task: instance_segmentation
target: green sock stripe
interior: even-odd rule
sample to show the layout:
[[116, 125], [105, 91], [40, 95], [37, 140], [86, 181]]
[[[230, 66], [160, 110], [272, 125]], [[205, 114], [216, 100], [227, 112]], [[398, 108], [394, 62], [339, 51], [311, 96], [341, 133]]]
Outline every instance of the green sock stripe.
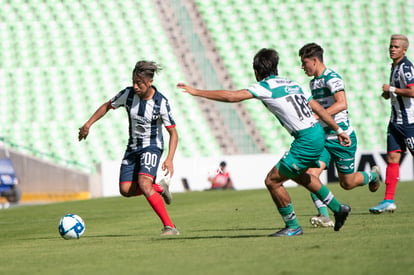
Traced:
[[300, 226], [297, 220], [292, 203], [287, 206], [282, 208], [278, 208], [278, 210], [282, 217], [284, 221], [286, 226], [290, 228], [299, 228]]
[[279, 212], [282, 216], [288, 215], [293, 212], [294, 212], [294, 209], [292, 204], [288, 204], [288, 206], [282, 208], [278, 208]]
[[322, 185], [322, 186], [319, 191], [315, 193], [321, 201], [325, 204], [334, 212], [339, 212], [341, 204], [338, 202], [333, 194], [325, 185]]

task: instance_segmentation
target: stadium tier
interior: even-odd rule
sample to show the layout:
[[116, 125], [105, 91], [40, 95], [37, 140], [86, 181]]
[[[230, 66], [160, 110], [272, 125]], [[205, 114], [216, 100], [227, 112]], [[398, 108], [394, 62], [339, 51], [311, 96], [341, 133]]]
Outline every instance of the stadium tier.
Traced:
[[[131, 70], [138, 59], [153, 59], [164, 67], [153, 83], [170, 99], [181, 141], [178, 152], [179, 156], [204, 156], [221, 154], [220, 147], [195, 99], [178, 91], [175, 84], [186, 79], [180, 58], [176, 56], [161, 23], [163, 19], [156, 11], [157, 2], [152, 0], [97, 1], [31, 0], [6, 1], [0, 5], [0, 135], [12, 146], [40, 157], [52, 158], [56, 161], [91, 166], [103, 160], [121, 158], [127, 141], [127, 120], [124, 111], [115, 111], [94, 125], [85, 144], [77, 141], [78, 129], [101, 104], [130, 84]], [[195, 0], [196, 7], [206, 25], [221, 58], [236, 88], [246, 87], [255, 81], [251, 66], [252, 56], [262, 47], [275, 47], [281, 57], [279, 73], [307, 87], [309, 80], [301, 70], [298, 49], [307, 42], [316, 42], [324, 47], [326, 64], [339, 72], [345, 80], [350, 116], [358, 134], [360, 148], [367, 150], [385, 148], [385, 128], [389, 113], [389, 103], [379, 98], [381, 85], [388, 81], [390, 59], [387, 51], [389, 36], [393, 33], [405, 33], [414, 41], [412, 33], [414, 4], [405, 0], [316, 1], [238, 0]], [[249, 101], [244, 103], [271, 153], [279, 153], [290, 145], [291, 139], [259, 102]]]
[[77, 138], [78, 129], [100, 105], [125, 87], [131, 85], [131, 73], [136, 61], [140, 59], [154, 60], [162, 65], [163, 69], [156, 77], [154, 83], [170, 100], [178, 127], [181, 143], [178, 154], [185, 156], [200, 156], [220, 153], [218, 145], [207, 126], [206, 121], [193, 98], [178, 92], [174, 85], [180, 80], [186, 80], [174, 55], [151, 1], [40, 1], [5, 1], [0, 5], [1, 27], [0, 79], [2, 104], [0, 110], [0, 135], [13, 147], [41, 157], [93, 166], [103, 160], [121, 158], [127, 142], [127, 119], [124, 111], [116, 110], [94, 125], [88, 138], [85, 143], [78, 143]]
[[[307, 88], [309, 80], [302, 71], [298, 51], [305, 43], [316, 42], [325, 49], [325, 63], [340, 73], [345, 80], [350, 116], [359, 138], [359, 147], [368, 150], [378, 149], [385, 150], [385, 130], [390, 110], [389, 103], [380, 98], [382, 84], [388, 82], [389, 70], [388, 45], [390, 35], [394, 33], [404, 33], [410, 36], [413, 19], [410, 15], [414, 10], [414, 4], [401, 0], [390, 1], [386, 0], [374, 1], [276, 1], [236, 0], [226, 1], [214, 0], [208, 1], [196, 0], [197, 5], [215, 42], [220, 55], [228, 69], [231, 76], [241, 89], [254, 81], [251, 65], [252, 58], [257, 50], [264, 47], [274, 47], [280, 54], [279, 74], [295, 80]], [[271, 152], [280, 152], [280, 148], [286, 148], [291, 141], [267, 111], [251, 102], [247, 102], [247, 107], [251, 112], [254, 119], [263, 123], [257, 125]]]

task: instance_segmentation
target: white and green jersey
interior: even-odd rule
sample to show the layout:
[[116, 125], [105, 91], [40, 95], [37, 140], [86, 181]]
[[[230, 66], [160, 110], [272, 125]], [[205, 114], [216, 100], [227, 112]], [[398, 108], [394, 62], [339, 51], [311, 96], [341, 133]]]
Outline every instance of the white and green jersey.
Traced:
[[[331, 69], [326, 68], [321, 76], [316, 77], [310, 81], [310, 87], [313, 98], [326, 109], [335, 103], [334, 94], [340, 91], [345, 91], [345, 85], [343, 80], [341, 76], [337, 73]], [[350, 124], [347, 110], [344, 110], [332, 116], [338, 125], [340, 125], [349, 135], [353, 130], [350, 126]], [[320, 120], [320, 122], [325, 129], [325, 131], [332, 131], [324, 122]], [[337, 138], [336, 133], [331, 136]]]
[[260, 99], [270, 112], [272, 112], [280, 122], [288, 131], [291, 135], [295, 136], [299, 131], [313, 127], [317, 122], [313, 115], [312, 111], [309, 105], [309, 101], [312, 97], [310, 93], [305, 93], [300, 85], [290, 80], [273, 75], [265, 79], [248, 87], [247, 89], [255, 98]]

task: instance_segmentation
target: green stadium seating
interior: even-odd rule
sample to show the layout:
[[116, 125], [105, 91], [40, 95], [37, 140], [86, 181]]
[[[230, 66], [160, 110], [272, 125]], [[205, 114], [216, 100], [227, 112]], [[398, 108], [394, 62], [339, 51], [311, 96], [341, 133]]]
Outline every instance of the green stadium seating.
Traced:
[[1, 108], [0, 127], [0, 134], [19, 149], [27, 150], [37, 156], [79, 163], [89, 166], [93, 166], [103, 160], [121, 158], [127, 141], [127, 119], [124, 111], [113, 111], [94, 125], [87, 140], [83, 144], [77, 141], [77, 130], [102, 103], [130, 84], [132, 68], [138, 59], [152, 59], [163, 65], [164, 69], [153, 83], [170, 99], [181, 140], [177, 154], [184, 156], [199, 156], [219, 154], [220, 150], [193, 98], [178, 92], [175, 87], [176, 81], [185, 79], [158, 18], [151, 0], [135, 1], [60, 1], [38, 0], [36, 1], [8, 1], [0, 6], [2, 48], [0, 62], [2, 84], [1, 95], [7, 107]]
[[[281, 57], [279, 74], [290, 78], [300, 83], [307, 88], [309, 80], [300, 69], [300, 61], [298, 55], [299, 48], [309, 42], [316, 42], [324, 47], [326, 64], [337, 70], [345, 80], [349, 109], [352, 122], [358, 134], [360, 147], [366, 150], [385, 148], [385, 127], [389, 113], [389, 103], [379, 98], [381, 85], [388, 81], [388, 66], [390, 62], [387, 49], [390, 35], [396, 32], [410, 34], [413, 18], [409, 16], [414, 10], [414, 4], [402, 0], [392, 1], [321, 1], [271, 1], [239, 0], [227, 1], [227, 5], [217, 0], [210, 1], [196, 0], [197, 5], [215, 42], [221, 57], [226, 65], [233, 80], [240, 85], [249, 85], [252, 81], [251, 60], [255, 52], [263, 47], [276, 47]], [[250, 103], [245, 104], [255, 120], [261, 122], [256, 125], [270, 147], [270, 151], [277, 152], [289, 145], [290, 139], [282, 134], [284, 130], [275, 124], [262, 122], [273, 119], [269, 114], [258, 114], [258, 112], [268, 113], [264, 108], [251, 108]], [[278, 138], [281, 142], [274, 142], [273, 138]], [[407, 11], [400, 15], [399, 11]], [[285, 136], [280, 140], [279, 136]]]
[[[155, 81], [155, 85], [170, 99], [181, 140], [177, 154], [183, 156], [208, 156], [221, 154], [220, 148], [194, 98], [178, 91], [175, 87], [176, 81], [187, 80], [173, 51], [151, 0], [99, 1], [21, 0], [17, 1], [3, 1], [0, 6], [0, 95], [3, 103], [0, 109], [0, 134], [16, 147], [40, 157], [92, 166], [105, 159], [120, 159], [128, 139], [125, 112], [115, 111], [93, 126], [90, 136], [82, 143], [77, 142], [77, 130], [99, 105], [130, 84], [131, 70], [138, 59], [153, 59], [165, 67]], [[251, 66], [252, 56], [262, 47], [275, 47], [281, 56], [279, 73], [298, 82], [307, 89], [309, 80], [301, 69], [297, 50], [307, 42], [315, 42], [324, 46], [326, 64], [339, 72], [345, 80], [350, 115], [359, 139], [359, 146], [366, 150], [385, 148], [385, 129], [390, 110], [389, 103], [379, 97], [382, 84], [388, 81], [389, 74], [388, 41], [392, 32], [409, 34], [414, 23], [414, 2], [402, 0], [321, 1], [215, 0], [195, 0], [196, 4], [231, 78], [238, 88], [246, 87], [255, 81]], [[246, 101], [245, 105], [271, 153], [280, 153], [290, 145], [291, 137], [258, 101]]]

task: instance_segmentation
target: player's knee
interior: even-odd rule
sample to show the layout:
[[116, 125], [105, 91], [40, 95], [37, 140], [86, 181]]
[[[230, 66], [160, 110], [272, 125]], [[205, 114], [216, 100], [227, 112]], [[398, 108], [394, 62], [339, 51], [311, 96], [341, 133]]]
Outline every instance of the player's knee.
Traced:
[[340, 182], [340, 186], [344, 189], [346, 190], [350, 190], [354, 188], [354, 186], [350, 184], [350, 183], [345, 180], [341, 180]]
[[268, 189], [272, 189], [278, 187], [278, 184], [280, 187], [280, 185], [276, 180], [272, 179], [268, 176], [267, 176], [264, 181], [265, 185], [267, 188]]
[[121, 188], [120, 193], [123, 197], [129, 197], [134, 196], [130, 193], [125, 191], [124, 192]]
[[267, 175], [264, 181], [265, 185], [268, 189], [272, 189], [280, 187], [284, 181], [283, 177], [280, 175], [279, 171], [275, 166]]
[[319, 178], [321, 174], [321, 170], [318, 168], [311, 168], [309, 169], [308, 169], [306, 173], [310, 175], [312, 175]]
[[267, 176], [264, 181], [265, 186], [268, 188], [272, 185], [272, 182], [270, 178], [268, 177], [270, 176]]
[[122, 196], [125, 197], [130, 197], [135, 195], [133, 193], [132, 195], [130, 188], [124, 185], [120, 185], [119, 187], [119, 191]]

